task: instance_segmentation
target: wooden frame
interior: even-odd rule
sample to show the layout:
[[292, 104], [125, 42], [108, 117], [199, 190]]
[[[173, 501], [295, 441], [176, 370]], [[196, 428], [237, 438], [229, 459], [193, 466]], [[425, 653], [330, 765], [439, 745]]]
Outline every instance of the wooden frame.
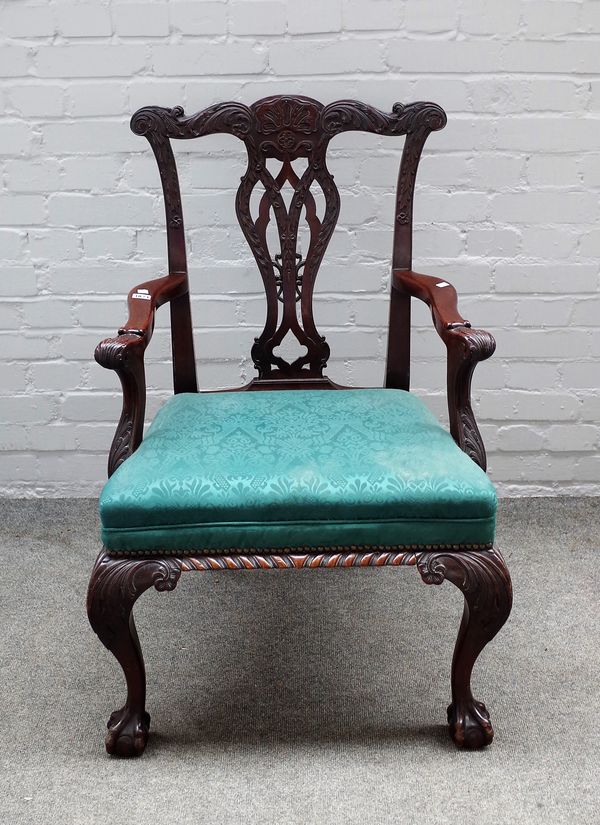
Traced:
[[[245, 143], [249, 162], [236, 196], [236, 214], [262, 276], [266, 298], [266, 318], [263, 332], [254, 342], [251, 355], [259, 375], [240, 390], [338, 389], [324, 373], [330, 348], [314, 323], [312, 300], [316, 275], [339, 216], [339, 194], [326, 164], [326, 152], [331, 137], [346, 131], [361, 131], [390, 136], [406, 136], [397, 186], [394, 228], [386, 387], [410, 389], [410, 307], [412, 297], [428, 303], [436, 329], [447, 349], [447, 387], [450, 430], [457, 444], [484, 470], [486, 466], [485, 450], [472, 410], [470, 396], [471, 378], [476, 364], [492, 355], [496, 344], [490, 333], [475, 329], [459, 314], [456, 291], [448, 282], [412, 271], [412, 221], [414, 188], [420, 156], [428, 135], [446, 124], [445, 112], [434, 103], [395, 104], [389, 115], [358, 101], [340, 101], [324, 106], [308, 97], [275, 95], [248, 106], [235, 102], [218, 104], [187, 118], [181, 108], [145, 107], [132, 116], [131, 130], [148, 138], [158, 163], [165, 201], [169, 274], [134, 288], [128, 296], [129, 318], [116, 337], [100, 342], [94, 355], [99, 364], [116, 371], [123, 386], [123, 408], [109, 455], [109, 475], [136, 450], [142, 440], [145, 409], [144, 354], [152, 335], [156, 310], [165, 303], [170, 305], [174, 392], [198, 392], [197, 386], [181, 198], [171, 139], [190, 139], [216, 133], [233, 134]], [[88, 595], [88, 615], [95, 632], [124, 668], [128, 691], [126, 705], [110, 717], [106, 742], [107, 752], [128, 756], [144, 752], [150, 719], [145, 709], [145, 677], [143, 660], [131, 611], [138, 596], [150, 587], [172, 591], [183, 571], [356, 566], [416, 566], [426, 584], [451, 581], [464, 593], [465, 607], [452, 665], [452, 702], [447, 712], [452, 736], [459, 746], [482, 747], [492, 740], [493, 732], [487, 711], [470, 693], [470, 674], [480, 652], [506, 622], [512, 603], [511, 579], [499, 552], [492, 547], [450, 546], [427, 547], [324, 548], [316, 551], [291, 548], [284, 552], [167, 555], [158, 553], [143, 557], [101, 551], [92, 574]], [[288, 333], [294, 336], [307, 353], [290, 363], [274, 352]], [[303, 212], [311, 236], [305, 259], [297, 251], [299, 221]], [[267, 227], [273, 214], [281, 251], [275, 255], [269, 250]], [[256, 218], [251, 214], [251, 196], [258, 184], [264, 187]], [[318, 216], [312, 185], [321, 187], [325, 204], [323, 216]], [[271, 157], [282, 163], [279, 172], [273, 177], [266, 164]], [[289, 183], [293, 191], [287, 207], [280, 190]], [[294, 162], [304, 163], [305, 169], [299, 173]]]

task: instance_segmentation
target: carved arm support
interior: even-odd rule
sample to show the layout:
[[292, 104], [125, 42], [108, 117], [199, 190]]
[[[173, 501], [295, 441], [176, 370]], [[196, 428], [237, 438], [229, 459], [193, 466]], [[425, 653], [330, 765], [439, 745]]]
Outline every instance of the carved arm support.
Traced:
[[169, 275], [162, 278], [146, 282], [132, 289], [128, 297], [129, 316], [125, 325], [119, 329], [117, 337], [106, 339], [99, 343], [94, 353], [96, 361], [103, 367], [114, 370], [119, 377], [123, 391], [123, 405], [121, 415], [110, 450], [108, 464], [108, 477], [137, 449], [142, 440], [146, 400], [144, 353], [153, 333], [155, 312], [161, 305], [188, 292], [187, 275]]
[[457, 294], [453, 286], [444, 280], [406, 270], [394, 270], [392, 288], [424, 301], [431, 309], [434, 326], [447, 347], [447, 388], [450, 429], [452, 436], [461, 449], [471, 457], [482, 469], [486, 470], [486, 452], [475, 419], [471, 404], [471, 381], [476, 364], [492, 356], [496, 345], [493, 336], [485, 330], [475, 329], [459, 314]]

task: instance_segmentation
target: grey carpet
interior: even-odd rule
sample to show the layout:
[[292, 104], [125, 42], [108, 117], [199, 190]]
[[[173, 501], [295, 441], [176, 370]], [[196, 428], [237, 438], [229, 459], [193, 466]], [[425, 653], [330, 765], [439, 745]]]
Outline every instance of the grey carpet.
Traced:
[[451, 653], [462, 607], [461, 595], [451, 584], [427, 588], [413, 569], [305, 571], [185, 574], [174, 593], [147, 592], [138, 603], [136, 615], [148, 670], [151, 737], [146, 754], [139, 760], [114, 760], [103, 752], [103, 728], [110, 712], [123, 703], [124, 685], [119, 667], [90, 630], [83, 610], [87, 579], [99, 546], [94, 501], [4, 501], [0, 506], [0, 692], [0, 819], [9, 824], [175, 823], [288, 823], [345, 825], [379, 823], [598, 824], [600, 763], [598, 752], [600, 628], [598, 620], [600, 501], [592, 499], [533, 499], [502, 502], [498, 537], [514, 579], [515, 603], [509, 623], [481, 656], [474, 677], [475, 692], [490, 708], [497, 736], [489, 750], [474, 753], [457, 751], [447, 736], [444, 721]]

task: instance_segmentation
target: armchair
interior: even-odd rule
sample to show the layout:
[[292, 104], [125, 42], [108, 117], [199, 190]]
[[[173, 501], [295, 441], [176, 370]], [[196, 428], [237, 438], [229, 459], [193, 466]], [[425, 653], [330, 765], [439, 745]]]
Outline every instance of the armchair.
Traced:
[[[126, 704], [109, 718], [106, 751], [124, 756], [140, 755], [146, 746], [150, 719], [145, 707], [145, 669], [131, 609], [145, 589], [173, 590], [183, 572], [204, 571], [391, 566], [415, 566], [427, 585], [451, 581], [464, 593], [464, 611], [452, 662], [449, 730], [457, 745], [476, 749], [492, 741], [493, 731], [486, 707], [471, 696], [470, 675], [479, 653], [504, 624], [511, 610], [511, 579], [494, 541], [496, 495], [486, 475], [485, 449], [471, 408], [470, 387], [474, 367], [493, 353], [495, 344], [491, 334], [474, 328], [458, 313], [456, 292], [448, 282], [412, 271], [412, 209], [417, 166], [427, 136], [447, 123], [443, 109], [432, 103], [395, 104], [389, 115], [357, 101], [339, 101], [325, 106], [305, 96], [274, 96], [249, 106], [234, 102], [218, 104], [189, 117], [179, 108], [145, 107], [132, 116], [131, 130], [148, 138], [159, 165], [166, 211], [168, 275], [133, 288], [128, 297], [129, 319], [116, 336], [98, 344], [95, 360], [118, 374], [123, 388], [123, 408], [109, 455], [107, 483], [99, 501], [104, 546], [91, 573], [87, 610], [93, 629], [122, 666], [127, 684]], [[345, 389], [324, 375], [330, 348], [314, 323], [312, 300], [316, 275], [339, 216], [339, 194], [325, 160], [330, 138], [351, 129], [405, 138], [396, 194], [387, 363], [384, 389]], [[214, 133], [233, 134], [245, 143], [249, 161], [236, 195], [236, 215], [261, 273], [266, 297], [266, 325], [250, 350], [258, 375], [239, 391], [198, 392], [179, 184], [170, 139], [191, 139]], [[448, 354], [447, 381], [450, 436], [410, 391], [410, 314], [412, 297], [426, 302]], [[174, 391], [143, 438], [145, 403], [144, 352], [151, 340], [156, 309], [167, 302], [170, 306]], [[289, 332], [307, 352], [289, 363], [274, 351]], [[304, 258], [297, 251], [298, 226], [304, 216], [311, 238]], [[266, 225], [274, 217], [280, 249], [269, 249]], [[256, 214], [251, 210], [251, 195], [258, 185], [263, 191]], [[321, 215], [311, 189], [320, 186], [325, 204]], [[276, 176], [266, 168], [269, 157], [281, 162]], [[291, 186], [289, 207], [281, 193]]]

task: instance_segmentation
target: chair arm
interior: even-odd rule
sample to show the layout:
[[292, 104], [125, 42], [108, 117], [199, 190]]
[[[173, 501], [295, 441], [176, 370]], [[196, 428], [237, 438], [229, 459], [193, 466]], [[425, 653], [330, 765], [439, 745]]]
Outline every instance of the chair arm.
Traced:
[[108, 463], [108, 477], [137, 449], [142, 440], [146, 401], [144, 353], [153, 333], [155, 312], [157, 308], [187, 291], [187, 277], [183, 275], [169, 275], [162, 278], [146, 282], [131, 290], [128, 297], [129, 317], [125, 325], [118, 330], [118, 336], [101, 341], [95, 349], [94, 358], [102, 366], [115, 371], [119, 377], [123, 391], [123, 403], [121, 415], [110, 449]]
[[174, 275], [172, 274], [143, 283], [133, 288], [128, 295], [128, 308], [129, 316], [125, 325], [119, 329], [119, 335], [126, 333], [134, 333], [143, 337], [147, 345], [152, 337], [155, 312], [158, 308], [167, 302], [184, 294], [188, 291], [188, 285], [187, 276], [182, 274]]
[[450, 431], [458, 446], [485, 471], [487, 465], [485, 449], [471, 405], [471, 380], [476, 365], [493, 354], [496, 344], [492, 335], [487, 331], [473, 328], [459, 313], [457, 294], [453, 286], [444, 280], [406, 270], [394, 270], [392, 288], [424, 301], [431, 309], [434, 326], [447, 347], [447, 390]]

